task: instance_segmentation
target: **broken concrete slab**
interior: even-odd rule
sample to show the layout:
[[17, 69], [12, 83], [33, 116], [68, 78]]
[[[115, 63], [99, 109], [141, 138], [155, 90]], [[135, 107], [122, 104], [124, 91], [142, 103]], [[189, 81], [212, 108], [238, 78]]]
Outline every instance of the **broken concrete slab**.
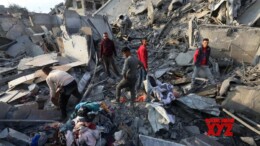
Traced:
[[155, 19], [154, 8], [151, 0], [148, 0], [147, 3], [147, 7], [148, 11], [147, 16], [148, 22], [149, 20], [148, 24], [153, 24]]
[[223, 81], [221, 87], [219, 91], [219, 95], [221, 96], [225, 95], [229, 88], [231, 82], [238, 83], [240, 83], [240, 80], [238, 78], [234, 77], [229, 77], [229, 78]]
[[185, 145], [188, 146], [224, 146], [218, 142], [214, 140], [210, 139], [211, 138], [202, 134], [201, 135], [197, 135], [197, 136], [184, 139], [182, 139], [180, 143]]
[[155, 73], [155, 77], [158, 78], [159, 78], [171, 69], [169, 68], [165, 68], [163, 69], [158, 69]]
[[228, 93], [228, 96], [225, 101], [222, 102], [222, 106], [227, 109], [240, 113], [244, 114], [253, 118], [260, 120], [260, 116], [259, 118], [260, 112], [260, 92], [259, 87], [252, 87], [240, 86], [236, 86], [235, 90]]
[[33, 26], [43, 26], [47, 27], [48, 30], [50, 30], [54, 27], [56, 27], [62, 24], [62, 22], [61, 18], [56, 15], [53, 15], [41, 13], [34, 13], [30, 15], [30, 19], [32, 27]]
[[[218, 58], [230, 57], [234, 59], [238, 62], [242, 61], [248, 63], [252, 63], [256, 53], [257, 53], [259, 47], [260, 39], [260, 28], [246, 27], [228, 26], [220, 25], [201, 25], [200, 24], [199, 29], [200, 38], [209, 38], [211, 49], [212, 47], [212, 56]], [[250, 39], [253, 38], [255, 39]], [[248, 43], [243, 43], [246, 42]]]
[[198, 127], [196, 126], [187, 126], [183, 127], [186, 128], [184, 129], [191, 133], [194, 134], [200, 134], [200, 131]]
[[10, 91], [6, 92], [4, 96], [0, 98], [0, 102], [10, 103], [25, 96], [29, 94], [29, 91], [25, 91], [13, 90], [14, 91]]
[[143, 146], [185, 146], [182, 144], [176, 143], [171, 141], [167, 141], [162, 139], [155, 138], [148, 136], [143, 135], [139, 135], [139, 137], [141, 141]]
[[138, 1], [138, 2], [134, 4], [135, 5], [131, 7], [129, 11], [131, 11], [128, 13], [131, 13], [135, 15], [138, 15], [144, 13], [147, 9], [147, 2], [145, 1]]
[[4, 139], [8, 141], [11, 141], [13, 144], [21, 146], [26, 146], [30, 144], [31, 140], [32, 139], [28, 136], [22, 133], [10, 128], [6, 128], [2, 131], [1, 131], [0, 135], [0, 139]]
[[12, 107], [12, 106], [6, 103], [2, 102], [0, 102], [1, 109], [0, 112], [0, 119], [5, 119], [6, 118], [6, 114]]
[[128, 14], [128, 10], [132, 2], [133, 1], [127, 0], [128, 1], [124, 0], [123, 1], [121, 0], [109, 0], [109, 1], [93, 14], [94, 15], [98, 14], [100, 15], [104, 15], [108, 17], [109, 22], [111, 22], [115, 21], [118, 16], [118, 15], [123, 14]]
[[4, 37], [0, 37], [0, 50], [5, 50], [17, 42], [15, 41]]
[[153, 6], [158, 8], [159, 7], [163, 4], [164, 0], [151, 0], [153, 5]]
[[181, 53], [175, 58], [177, 59], [175, 59], [177, 64], [180, 66], [188, 66], [192, 65], [192, 63], [194, 51], [189, 51], [185, 53]]
[[78, 84], [78, 89], [79, 93], [83, 93], [83, 92], [85, 88], [89, 82], [91, 77], [91, 74], [89, 72], [85, 72], [85, 73], [81, 79]]
[[13, 26], [12, 27], [7, 33], [6, 36], [7, 38], [15, 40], [17, 38], [21, 36], [25, 33], [25, 26], [22, 24], [19, 23]]
[[189, 95], [179, 98], [176, 99], [189, 107], [193, 109], [196, 109], [201, 111], [212, 115], [219, 116], [220, 113], [219, 106], [216, 102], [215, 99], [208, 98], [199, 96], [195, 94], [189, 94]]
[[14, 58], [25, 53], [26, 51], [26, 46], [24, 44], [18, 43], [16, 44], [15, 44], [8, 48], [8, 50], [6, 52], [7, 55]]
[[244, 24], [250, 26], [254, 25], [260, 18], [260, 8], [259, 10], [260, 5], [260, 1], [259, 0], [255, 0], [257, 1], [252, 5], [241, 15], [237, 18], [237, 20], [240, 24]]
[[50, 54], [45, 54], [34, 57], [23, 58], [19, 63], [18, 66], [18, 70], [24, 71], [25, 70], [36, 68], [42, 67], [48, 65], [55, 64], [53, 63], [58, 63], [57, 57], [57, 53], [48, 53]]

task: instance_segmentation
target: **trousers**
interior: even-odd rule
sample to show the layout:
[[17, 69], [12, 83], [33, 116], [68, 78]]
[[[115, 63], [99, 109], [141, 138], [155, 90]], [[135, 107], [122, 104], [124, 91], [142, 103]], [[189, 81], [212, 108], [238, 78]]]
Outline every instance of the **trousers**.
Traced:
[[78, 92], [77, 83], [75, 80], [73, 81], [67, 85], [65, 86], [63, 86], [63, 90], [61, 92], [59, 103], [62, 116], [65, 117], [67, 116], [67, 112], [66, 109], [70, 96], [73, 95], [80, 100], [82, 97], [80, 93]]
[[109, 68], [111, 64], [113, 70], [117, 76], [121, 76], [120, 75], [118, 71], [114, 61], [113, 56], [103, 56], [102, 59], [103, 59], [103, 63], [105, 68], [105, 70], [108, 76], [111, 76], [110, 69]]
[[211, 84], [214, 84], [212, 85], [216, 84], [214, 80], [213, 76], [208, 66], [195, 66], [194, 69], [194, 71], [192, 75], [192, 79], [191, 84], [194, 85], [195, 84], [195, 80], [198, 75], [199, 71], [202, 70], [203, 70], [204, 74], [205, 73]]
[[119, 101], [121, 94], [121, 90], [125, 88], [129, 88], [130, 90], [131, 96], [131, 100], [134, 101], [136, 95], [135, 92], [135, 84], [137, 79], [135, 78], [131, 78], [133, 79], [122, 79], [119, 83], [116, 88], [116, 100]]

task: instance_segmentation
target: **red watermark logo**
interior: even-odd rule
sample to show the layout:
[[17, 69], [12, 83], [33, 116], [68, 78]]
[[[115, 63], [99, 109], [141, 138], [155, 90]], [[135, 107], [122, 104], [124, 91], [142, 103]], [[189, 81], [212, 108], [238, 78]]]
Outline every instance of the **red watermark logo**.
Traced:
[[208, 128], [208, 136], [220, 136], [224, 130], [224, 136], [233, 136], [232, 127], [233, 129], [234, 119], [232, 118], [212, 118], [208, 119], [205, 119], [206, 124]]

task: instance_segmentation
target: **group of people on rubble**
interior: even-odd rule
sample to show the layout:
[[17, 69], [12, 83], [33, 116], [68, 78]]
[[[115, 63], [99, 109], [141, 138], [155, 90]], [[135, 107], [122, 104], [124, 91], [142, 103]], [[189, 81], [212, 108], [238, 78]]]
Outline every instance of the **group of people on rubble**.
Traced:
[[[132, 54], [130, 48], [124, 46], [121, 50], [122, 54], [125, 59], [121, 75], [119, 72], [117, 67], [115, 63], [114, 57], [117, 57], [117, 53], [115, 45], [113, 41], [109, 37], [108, 33], [105, 32], [103, 35], [103, 39], [100, 44], [100, 49], [99, 60], [103, 63], [105, 71], [109, 77], [111, 77], [110, 66], [112, 66], [113, 71], [118, 77], [122, 77], [121, 81], [117, 84], [116, 89], [116, 98], [113, 102], [120, 102], [121, 94], [122, 89], [126, 88], [130, 91], [132, 103], [133, 103], [136, 97], [135, 85], [138, 78], [139, 71], [141, 75], [146, 77], [148, 70], [148, 52], [147, 50], [148, 42], [146, 39], [142, 39], [140, 48], [136, 52], [137, 58]], [[52, 102], [60, 106], [62, 117], [64, 120], [67, 116], [66, 107], [71, 94], [78, 98], [79, 102], [81, 99], [81, 94], [78, 92], [77, 83], [72, 75], [64, 71], [57, 70], [53, 70], [52, 68], [47, 66], [42, 68], [42, 70], [47, 76], [46, 81], [49, 87], [50, 91], [50, 95]], [[195, 80], [201, 70], [205, 73], [211, 84], [215, 84], [213, 76], [209, 68], [209, 58], [211, 50], [209, 46], [209, 40], [206, 38], [204, 38], [200, 47], [198, 47], [194, 54], [193, 65], [194, 63], [194, 71], [192, 77], [191, 84], [191, 88], [194, 88], [195, 84]], [[126, 33], [127, 28], [131, 27], [131, 20], [125, 15], [120, 15], [118, 21], [118, 22], [122, 28], [122, 33]], [[59, 92], [60, 98], [58, 101], [56, 97]]]

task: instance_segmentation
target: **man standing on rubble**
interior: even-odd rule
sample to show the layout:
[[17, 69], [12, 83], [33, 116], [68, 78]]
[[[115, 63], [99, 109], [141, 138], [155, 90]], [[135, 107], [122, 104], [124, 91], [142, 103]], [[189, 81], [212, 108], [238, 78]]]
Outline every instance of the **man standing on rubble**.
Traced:
[[211, 48], [207, 45], [209, 44], [209, 40], [208, 38], [204, 38], [202, 42], [202, 46], [197, 49], [194, 54], [194, 60], [193, 64], [195, 65], [194, 70], [192, 77], [191, 88], [194, 88], [195, 83], [195, 79], [197, 76], [200, 70], [203, 70], [204, 74], [205, 73], [211, 84], [215, 85], [216, 84], [214, 80], [213, 76], [210, 70], [208, 65]]
[[137, 55], [139, 60], [143, 63], [144, 67], [144, 68], [147, 74], [148, 68], [148, 58], [147, 47], [148, 43], [146, 39], [142, 39], [142, 44], [137, 51]]
[[116, 57], [117, 55], [114, 43], [113, 41], [109, 39], [108, 34], [106, 31], [103, 35], [103, 39], [104, 38], [101, 42], [101, 45], [100, 58], [102, 61], [104, 65], [105, 69], [106, 72], [109, 77], [111, 76], [109, 68], [111, 64], [114, 71], [117, 76], [121, 76], [120, 75], [118, 71], [114, 61], [113, 55], [113, 53]]
[[73, 95], [80, 100], [81, 98], [81, 96], [79, 92], [78, 93], [77, 83], [74, 78], [74, 77], [67, 73], [68, 72], [57, 70], [53, 70], [52, 68], [45, 66], [47, 67], [43, 67], [42, 70], [47, 76], [46, 81], [49, 87], [50, 91], [50, 96], [52, 101], [54, 101], [56, 97], [55, 98], [56, 93], [58, 93], [59, 91], [60, 95], [59, 104], [62, 116], [62, 119], [64, 119], [67, 117], [67, 113], [66, 108], [68, 101], [72, 93], [72, 95]]
[[119, 83], [116, 88], [116, 102], [120, 102], [121, 90], [125, 88], [129, 88], [131, 93], [131, 97], [132, 103], [134, 102], [135, 98], [135, 85], [137, 78], [137, 71], [139, 67], [144, 67], [142, 63], [138, 59], [131, 55], [130, 49], [128, 47], [124, 47], [122, 50], [123, 55], [125, 58], [125, 60], [122, 72], [123, 78]]

